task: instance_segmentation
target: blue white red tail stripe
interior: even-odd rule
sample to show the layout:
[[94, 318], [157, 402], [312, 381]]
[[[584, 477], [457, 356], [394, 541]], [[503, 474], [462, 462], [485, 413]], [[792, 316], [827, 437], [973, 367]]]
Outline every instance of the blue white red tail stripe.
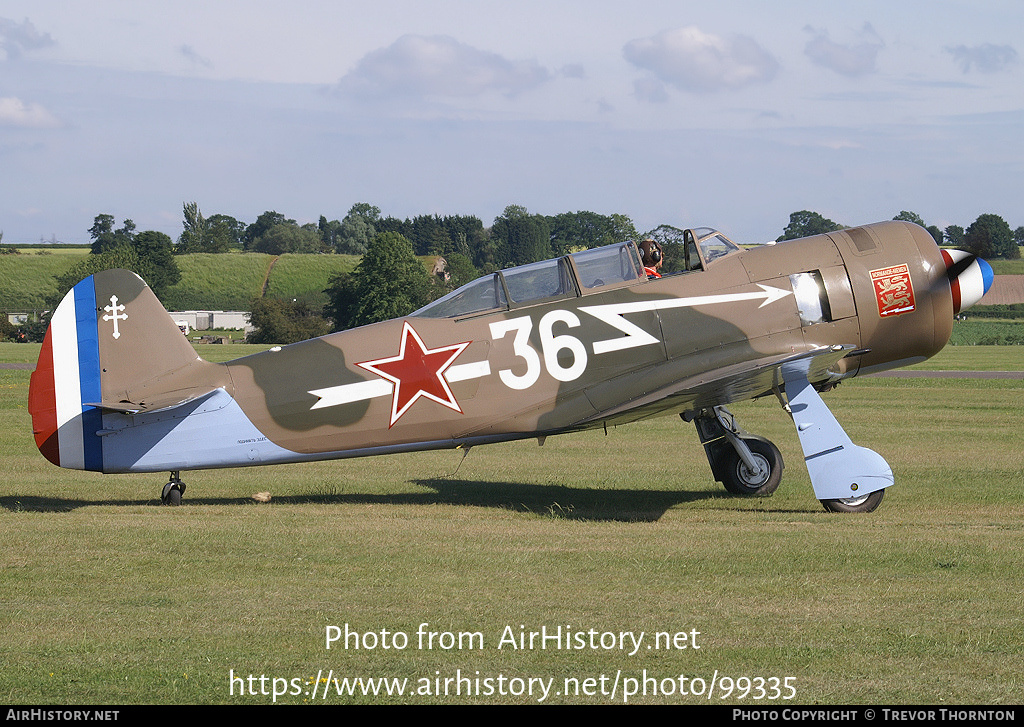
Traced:
[[101, 410], [84, 404], [102, 400], [95, 292], [93, 278], [89, 277], [75, 286], [54, 312], [33, 378], [33, 394], [29, 404], [37, 444], [49, 460], [63, 467], [103, 471], [102, 443], [96, 432], [102, 428]]

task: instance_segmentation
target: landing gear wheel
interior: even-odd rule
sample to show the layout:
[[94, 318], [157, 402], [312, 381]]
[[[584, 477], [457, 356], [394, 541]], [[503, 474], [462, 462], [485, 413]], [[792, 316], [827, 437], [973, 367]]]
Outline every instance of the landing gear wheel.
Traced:
[[734, 495], [765, 496], [771, 495], [780, 484], [783, 469], [781, 453], [773, 443], [757, 439], [743, 439], [750, 450], [754, 460], [758, 463], [760, 471], [754, 471], [746, 464], [734, 449], [729, 448], [723, 479], [723, 484], [727, 491]]
[[874, 511], [879, 505], [883, 498], [885, 490], [881, 489], [863, 496], [839, 499], [821, 500], [820, 501], [826, 511], [832, 512], [853, 513], [866, 513]]
[[184, 486], [177, 483], [169, 482], [164, 486], [161, 498], [162, 504], [176, 506], [180, 505], [184, 489]]
[[176, 506], [181, 505], [181, 500], [186, 488], [185, 484], [181, 481], [178, 472], [172, 472], [170, 478], [169, 482], [164, 485], [161, 495], [162, 504]]

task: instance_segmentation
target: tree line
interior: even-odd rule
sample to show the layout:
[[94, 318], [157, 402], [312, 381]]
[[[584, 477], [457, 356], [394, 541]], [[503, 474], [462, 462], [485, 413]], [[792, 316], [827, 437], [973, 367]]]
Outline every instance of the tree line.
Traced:
[[[510, 205], [486, 228], [479, 217], [468, 215], [424, 215], [403, 219], [383, 215], [379, 207], [366, 203], [355, 203], [341, 220], [329, 220], [321, 214], [317, 224], [300, 224], [275, 211], [266, 211], [249, 225], [223, 213], [205, 217], [196, 202], [184, 202], [182, 232], [176, 242], [160, 231], [138, 231], [132, 219], [125, 219], [119, 228], [112, 214], [97, 214], [90, 229], [91, 255], [58, 278], [54, 306], [77, 281], [100, 270], [119, 267], [137, 271], [160, 298], [181, 279], [175, 255], [194, 253], [256, 252], [277, 255], [289, 253], [348, 254], [362, 256], [354, 271], [334, 277], [326, 291], [330, 302], [320, 311], [303, 302], [258, 298], [251, 303], [251, 322], [257, 328], [252, 340], [286, 343], [407, 314], [482, 274], [625, 240], [652, 237], [663, 245], [666, 271], [673, 271], [676, 259], [682, 260], [682, 230], [665, 225], [640, 234], [628, 215], [580, 211], [549, 215], [532, 214], [521, 205]], [[968, 249], [983, 257], [1020, 258], [1019, 246], [1024, 244], [1024, 225], [1013, 231], [999, 215], [983, 214], [967, 228], [929, 226], [914, 212], [902, 211], [893, 219], [910, 221], [927, 229], [938, 242]], [[846, 227], [815, 212], [804, 210], [792, 213], [779, 241], [839, 230]], [[417, 256], [442, 256], [448, 264], [444, 278], [431, 277]]]
[[[997, 214], [982, 214], [966, 229], [957, 225], [951, 225], [942, 229], [934, 225], [927, 225], [918, 214], [903, 210], [892, 219], [911, 222], [925, 228], [939, 245], [947, 245], [965, 249], [983, 258], [1020, 259], [1020, 247], [1024, 245], [1024, 225], [1011, 230], [1010, 225]], [[777, 241], [795, 239], [842, 229], [850, 226], [837, 223], [815, 212], [805, 210], [790, 214], [789, 223]]]
[[378, 234], [398, 233], [410, 242], [416, 255], [463, 256], [478, 270], [486, 271], [543, 259], [577, 249], [584, 249], [635, 237], [638, 233], [629, 217], [621, 214], [604, 215], [587, 211], [570, 212], [552, 216], [532, 214], [524, 207], [510, 204], [488, 229], [479, 217], [468, 215], [424, 215], [403, 219], [382, 215], [380, 208], [367, 203], [355, 203], [343, 219], [328, 220], [321, 215], [318, 223], [301, 225], [277, 211], [265, 211], [249, 226], [229, 216], [219, 214], [205, 219], [195, 202], [184, 204], [183, 232], [175, 249], [177, 253], [248, 251], [278, 255], [288, 253], [329, 253], [364, 255]]
[[[488, 231], [477, 221], [451, 235], [443, 218], [425, 218], [399, 223], [393, 218], [381, 219], [374, 208], [366, 206], [366, 231], [373, 236], [356, 270], [331, 279], [322, 327], [326, 333], [327, 320], [333, 322], [333, 330], [341, 330], [405, 315], [481, 274], [506, 266], [527, 263], [619, 241], [651, 237], [662, 243], [667, 273], [682, 265], [682, 230], [665, 224], [640, 236], [632, 222], [624, 215], [604, 216], [589, 212], [566, 213], [552, 217], [532, 215], [522, 206], [509, 206]], [[1015, 235], [998, 215], [983, 215], [965, 231], [953, 225], [944, 231], [928, 225], [914, 212], [902, 211], [894, 219], [912, 222], [926, 228], [939, 245], [946, 242], [971, 249], [983, 257], [1019, 257], [1018, 244], [1024, 244], [1024, 226]], [[261, 300], [254, 308], [251, 321], [257, 328], [253, 339], [264, 343], [297, 340], [310, 335], [313, 312], [299, 303]], [[779, 241], [824, 233], [845, 227], [811, 211], [791, 213], [790, 221]], [[446, 282], [431, 279], [415, 255], [445, 254], [452, 277]]]
[[[300, 225], [276, 211], [263, 212], [250, 226], [221, 213], [204, 219], [195, 201], [184, 205], [183, 232], [175, 249], [175, 253], [245, 251], [263, 252], [277, 255], [292, 252], [364, 255], [377, 234], [397, 232], [411, 242], [415, 255], [462, 255], [481, 273], [641, 236], [629, 216], [621, 214], [604, 215], [588, 211], [567, 212], [550, 216], [529, 213], [525, 207], [510, 204], [488, 229], [477, 216], [424, 215], [408, 218], [383, 217], [379, 208], [367, 203], [355, 203], [343, 219], [329, 221], [322, 215], [317, 224]], [[1024, 225], [1013, 229], [997, 214], [982, 214], [967, 229], [953, 224], [942, 229], [926, 223], [917, 213], [903, 210], [892, 219], [909, 221], [926, 229], [940, 245], [964, 247], [985, 257], [1019, 258], [1019, 247], [1024, 245]], [[778, 241], [820, 234], [849, 227], [810, 210], [790, 213], [789, 222]]]

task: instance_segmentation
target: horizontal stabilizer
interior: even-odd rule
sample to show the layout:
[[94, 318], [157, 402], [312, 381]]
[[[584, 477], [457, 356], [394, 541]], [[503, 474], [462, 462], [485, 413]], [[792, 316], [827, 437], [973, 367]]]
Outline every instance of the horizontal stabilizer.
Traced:
[[214, 386], [207, 386], [182, 392], [183, 391], [171, 392], [165, 396], [137, 403], [125, 401], [114, 402], [104, 401], [84, 403], [84, 406], [89, 406], [108, 411], [131, 415], [167, 411], [197, 400], [222, 387]]

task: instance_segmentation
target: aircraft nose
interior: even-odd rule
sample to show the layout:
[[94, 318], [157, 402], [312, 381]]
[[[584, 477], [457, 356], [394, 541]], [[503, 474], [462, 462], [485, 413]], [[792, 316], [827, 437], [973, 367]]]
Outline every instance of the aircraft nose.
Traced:
[[977, 303], [991, 288], [994, 276], [991, 266], [983, 259], [963, 250], [941, 250], [942, 256], [947, 268], [947, 274], [950, 282], [953, 299], [954, 315], [955, 315]]

